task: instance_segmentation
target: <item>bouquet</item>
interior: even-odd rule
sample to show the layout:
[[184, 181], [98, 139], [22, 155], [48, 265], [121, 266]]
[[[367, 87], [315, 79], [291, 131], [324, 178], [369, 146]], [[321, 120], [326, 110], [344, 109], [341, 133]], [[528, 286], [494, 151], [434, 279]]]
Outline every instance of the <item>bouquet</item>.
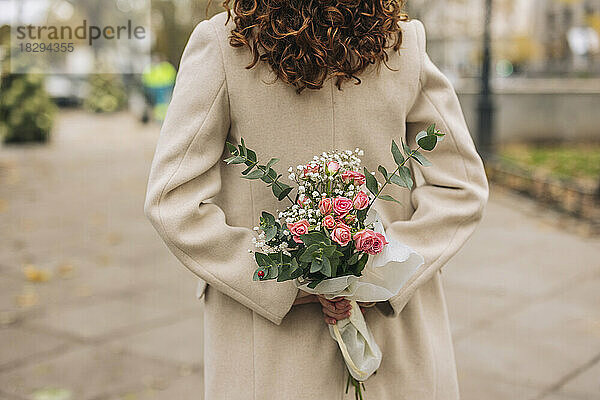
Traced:
[[329, 327], [332, 338], [337, 341], [349, 372], [346, 390], [352, 383], [357, 399], [363, 399], [364, 382], [376, 371], [381, 362], [382, 354], [366, 324], [357, 302], [376, 302], [388, 300], [396, 294], [409, 277], [423, 262], [423, 258], [407, 246], [387, 236], [374, 206], [376, 200], [400, 203], [395, 198], [382, 192], [390, 184], [409, 189], [413, 187], [412, 172], [406, 165], [411, 158], [423, 166], [432, 165], [419, 150], [432, 151], [444, 135], [433, 125], [416, 135], [417, 149], [412, 149], [401, 141], [401, 148], [392, 140], [391, 153], [396, 165], [391, 173], [383, 166], [378, 167], [381, 183], [376, 174], [361, 166], [361, 157], [364, 153], [361, 149], [325, 152], [303, 165], [288, 169], [291, 185], [281, 182], [281, 176], [272, 168], [280, 159], [272, 158], [265, 164], [260, 164], [255, 151], [247, 148], [243, 138], [240, 145], [226, 144], [231, 156], [224, 160], [228, 164], [242, 164], [246, 167], [241, 178], [264, 181], [279, 201], [288, 200], [291, 204], [283, 211], [277, 210], [276, 216], [266, 211], [261, 213], [259, 226], [253, 228], [258, 234], [253, 240], [256, 249], [254, 255], [257, 265], [253, 279], [259, 281], [275, 279], [279, 282], [293, 280], [299, 289], [328, 298], [344, 297], [352, 301], [351, 316]]

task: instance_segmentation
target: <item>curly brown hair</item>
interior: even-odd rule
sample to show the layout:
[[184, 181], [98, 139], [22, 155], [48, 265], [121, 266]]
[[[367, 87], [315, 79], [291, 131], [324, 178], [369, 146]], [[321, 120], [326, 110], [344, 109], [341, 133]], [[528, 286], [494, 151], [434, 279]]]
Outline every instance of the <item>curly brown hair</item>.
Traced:
[[398, 23], [409, 18], [402, 11], [405, 0], [234, 0], [231, 8], [231, 0], [224, 0], [223, 4], [230, 20], [233, 9], [235, 26], [229, 38], [231, 47], [248, 47], [252, 54], [252, 60], [246, 68], [250, 69], [260, 61], [267, 62], [276, 75], [275, 80], [279, 79], [294, 86], [299, 93], [305, 89], [320, 89], [328, 78], [335, 78], [337, 87], [341, 90], [342, 82], [355, 79], [356, 84], [360, 84], [359, 74], [371, 64], [376, 64], [378, 69], [383, 62], [389, 69], [387, 49], [399, 50], [402, 42], [402, 31]]

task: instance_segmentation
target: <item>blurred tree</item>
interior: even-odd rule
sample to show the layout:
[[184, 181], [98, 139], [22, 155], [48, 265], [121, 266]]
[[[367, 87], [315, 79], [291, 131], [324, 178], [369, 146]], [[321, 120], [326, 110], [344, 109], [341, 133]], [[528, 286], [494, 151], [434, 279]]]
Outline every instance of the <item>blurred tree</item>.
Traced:
[[152, 0], [152, 25], [156, 40], [153, 50], [153, 54], [157, 59], [169, 61], [173, 65], [178, 66], [183, 51], [190, 35], [196, 25], [205, 18], [209, 18], [219, 12], [223, 10], [222, 6], [217, 2], [206, 0]]
[[84, 107], [88, 110], [94, 112], [111, 112], [118, 111], [124, 108], [127, 103], [127, 94], [123, 83], [119, 75], [113, 74], [94, 74], [89, 77], [89, 83], [90, 87], [88, 95], [84, 102]]
[[42, 74], [31, 74], [19, 75], [5, 74], [0, 81], [0, 123], [0, 136], [5, 143], [40, 142], [47, 141], [53, 124], [56, 107], [49, 97], [44, 88], [44, 80]]

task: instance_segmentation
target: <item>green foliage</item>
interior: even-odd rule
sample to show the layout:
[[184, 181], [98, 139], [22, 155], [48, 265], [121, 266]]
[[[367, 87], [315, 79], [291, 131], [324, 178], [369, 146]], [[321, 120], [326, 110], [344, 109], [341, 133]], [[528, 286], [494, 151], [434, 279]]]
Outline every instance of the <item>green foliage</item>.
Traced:
[[224, 160], [227, 164], [239, 165], [237, 164], [243, 164], [247, 167], [242, 173], [242, 178], [252, 180], [256, 180], [260, 179], [270, 187], [275, 197], [280, 201], [287, 198], [294, 203], [289, 196], [292, 190], [292, 187], [279, 181], [282, 175], [277, 173], [272, 167], [280, 160], [276, 158], [272, 158], [264, 166], [258, 163], [256, 152], [247, 148], [242, 137], [241, 144], [237, 146], [228, 142], [225, 144], [232, 155]]
[[127, 95], [125, 87], [119, 75], [115, 74], [98, 74], [91, 75], [88, 81], [90, 87], [88, 95], [84, 102], [84, 106], [88, 111], [100, 113], [103, 112], [113, 112], [121, 110], [127, 105]]
[[27, 74], [25, 75], [5, 75], [0, 82], [0, 139], [7, 143], [36, 142], [44, 142], [48, 140], [56, 112], [56, 106], [45, 91], [43, 76], [38, 74]]
[[593, 180], [595, 183], [600, 175], [600, 144], [566, 144], [562, 145], [513, 145], [500, 150], [499, 155], [502, 160], [520, 167], [535, 170], [540, 170], [560, 179], [570, 179]]

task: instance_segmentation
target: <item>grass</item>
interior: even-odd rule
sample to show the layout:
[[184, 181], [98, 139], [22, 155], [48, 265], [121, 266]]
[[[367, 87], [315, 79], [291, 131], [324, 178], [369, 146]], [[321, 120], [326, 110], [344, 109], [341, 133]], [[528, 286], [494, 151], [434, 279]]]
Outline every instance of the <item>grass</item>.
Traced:
[[534, 169], [541, 170], [561, 179], [577, 179], [575, 180], [597, 181], [600, 177], [600, 144], [572, 144], [570, 145], [513, 145], [507, 146], [499, 151], [499, 155], [502, 160], [529, 169]]

